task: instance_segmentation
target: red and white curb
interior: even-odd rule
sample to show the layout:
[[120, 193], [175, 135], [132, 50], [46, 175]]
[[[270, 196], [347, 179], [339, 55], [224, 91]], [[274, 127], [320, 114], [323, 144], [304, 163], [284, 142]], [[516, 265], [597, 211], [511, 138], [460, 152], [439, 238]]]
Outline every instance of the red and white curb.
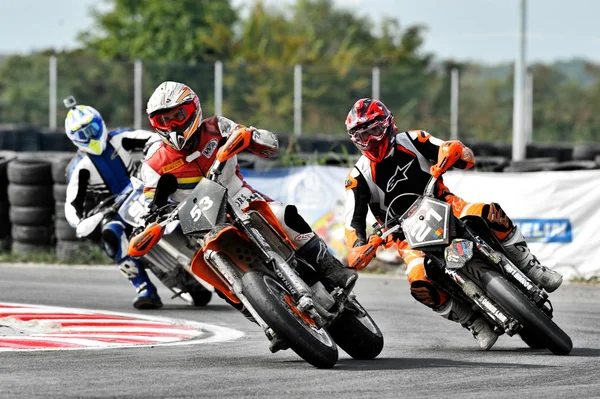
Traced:
[[165, 345], [184, 345], [220, 342], [237, 339], [244, 335], [243, 332], [229, 328], [198, 322], [173, 319], [162, 317], [61, 307], [8, 303], [0, 303], [0, 351], [63, 350], [120, 348]]

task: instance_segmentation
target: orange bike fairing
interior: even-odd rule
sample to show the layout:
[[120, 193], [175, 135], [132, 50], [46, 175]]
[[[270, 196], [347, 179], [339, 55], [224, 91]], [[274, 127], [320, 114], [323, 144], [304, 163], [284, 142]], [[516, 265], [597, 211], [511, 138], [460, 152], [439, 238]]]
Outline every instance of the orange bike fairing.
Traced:
[[[234, 226], [227, 226], [218, 232], [210, 241], [205, 244], [204, 249], [205, 250], [222, 251], [226, 253], [229, 248], [222, 248], [221, 238], [226, 235], [230, 234], [234, 234], [240, 239], [247, 242], [250, 240]], [[246, 273], [248, 271], [248, 267], [245, 264], [237, 263], [235, 264]]]
[[249, 203], [247, 207], [243, 209], [243, 212], [247, 212], [249, 210], [254, 210], [260, 213], [265, 219], [288, 244], [295, 250], [296, 248], [292, 242], [279, 222], [277, 218], [266, 201], [260, 200], [254, 200]]
[[234, 293], [230, 284], [207, 264], [204, 259], [204, 252], [201, 248], [195, 255], [191, 265], [191, 270], [193, 274], [205, 281], [226, 296], [232, 303], [239, 304], [241, 302]]
[[[231, 286], [224, 277], [207, 264], [204, 258], [204, 251], [209, 250], [217, 252], [222, 251], [227, 253], [227, 249], [221, 246], [220, 240], [224, 235], [231, 234], [235, 234], [237, 239], [248, 240], [238, 229], [233, 226], [227, 226], [216, 234], [196, 255], [193, 260], [191, 269], [194, 274], [207, 282], [224, 294], [234, 303], [240, 303], [240, 301], [232, 290]], [[234, 262], [244, 273], [248, 271], [248, 266], [240, 262]]]

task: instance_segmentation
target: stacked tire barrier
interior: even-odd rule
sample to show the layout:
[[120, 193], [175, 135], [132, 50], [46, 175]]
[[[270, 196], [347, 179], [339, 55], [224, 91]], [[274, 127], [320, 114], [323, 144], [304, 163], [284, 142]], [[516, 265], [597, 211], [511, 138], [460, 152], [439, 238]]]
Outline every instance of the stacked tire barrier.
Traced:
[[17, 158], [7, 164], [9, 211], [9, 217], [11, 224], [12, 252], [29, 252], [50, 251], [53, 245], [54, 235], [53, 219], [54, 213], [54, 199], [52, 185], [51, 161], [42, 159], [23, 159]]
[[7, 186], [8, 186], [7, 167], [9, 162], [16, 158], [16, 153], [11, 151], [0, 151], [0, 251], [4, 251], [9, 248], [10, 234], [9, 205]]

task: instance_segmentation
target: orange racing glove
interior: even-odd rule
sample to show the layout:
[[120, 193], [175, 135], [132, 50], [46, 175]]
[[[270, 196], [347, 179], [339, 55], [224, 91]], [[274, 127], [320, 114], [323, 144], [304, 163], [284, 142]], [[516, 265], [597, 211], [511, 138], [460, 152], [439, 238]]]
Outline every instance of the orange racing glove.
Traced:
[[459, 160], [465, 161], [466, 166], [464, 169], [469, 169], [473, 167], [475, 162], [474, 156], [472, 150], [467, 147], [461, 142], [457, 140], [452, 140], [446, 141], [439, 148], [437, 164], [431, 166], [430, 173], [433, 177], [438, 178]]
[[377, 249], [384, 241], [379, 235], [374, 235], [369, 238], [369, 242], [366, 244], [352, 248], [350, 250], [348, 254], [348, 261], [350, 268], [353, 268], [357, 270], [361, 270], [365, 268], [371, 261], [375, 256]]

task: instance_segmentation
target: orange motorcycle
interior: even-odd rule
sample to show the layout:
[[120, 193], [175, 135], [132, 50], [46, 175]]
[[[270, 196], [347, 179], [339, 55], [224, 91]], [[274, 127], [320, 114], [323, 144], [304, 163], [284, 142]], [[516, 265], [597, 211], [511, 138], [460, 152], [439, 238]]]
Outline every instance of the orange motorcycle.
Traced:
[[[527, 345], [535, 349], [547, 348], [556, 355], [568, 355], [572, 349], [572, 340], [553, 320], [553, 308], [547, 293], [531, 281], [507, 256], [502, 246], [484, 219], [478, 216], [455, 217], [449, 204], [434, 197], [437, 179], [432, 176], [422, 195], [411, 193], [401, 194], [391, 201], [384, 222], [376, 228], [364, 251], [353, 263], [354, 268], [363, 269], [374, 256], [378, 247], [391, 244], [396, 240], [406, 240], [410, 247], [425, 252], [425, 272], [438, 288], [457, 300], [463, 301], [481, 312], [494, 327], [497, 333], [512, 336], [518, 334]], [[391, 205], [397, 198], [414, 195], [415, 201], [403, 215], [393, 215]]]
[[148, 220], [155, 220], [130, 241], [129, 254], [136, 257], [146, 254], [161, 238], [164, 233], [179, 225], [183, 234], [198, 247], [190, 269], [195, 275], [213, 286], [232, 305], [249, 313], [247, 317], [258, 324], [271, 342], [271, 352], [290, 348], [307, 362], [319, 368], [332, 368], [338, 360], [338, 345], [354, 359], [374, 359], [383, 349], [383, 336], [376, 324], [351, 291], [347, 292], [339, 287], [329, 287], [321, 281], [318, 273], [310, 266], [295, 256], [294, 248], [266, 201], [254, 200], [243, 210], [236, 206], [218, 179], [228, 159], [242, 150], [234, 144], [228, 148], [223, 147], [211, 169], [184, 201], [176, 205], [167, 203], [167, 195], [175, 191], [176, 178], [168, 174], [161, 177], [157, 187], [155, 204], [167, 204], [150, 213]]

